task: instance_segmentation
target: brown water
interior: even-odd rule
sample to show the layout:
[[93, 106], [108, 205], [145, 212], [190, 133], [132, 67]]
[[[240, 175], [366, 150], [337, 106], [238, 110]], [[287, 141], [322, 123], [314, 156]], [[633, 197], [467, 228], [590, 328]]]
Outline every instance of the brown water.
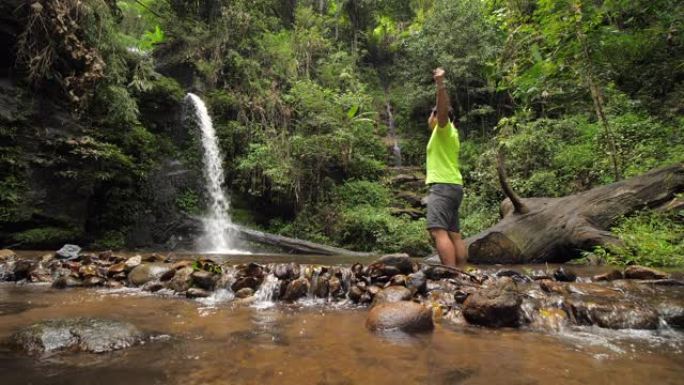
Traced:
[[155, 336], [144, 344], [121, 351], [99, 355], [71, 353], [31, 359], [0, 346], [0, 379], [2, 384], [252, 384], [618, 384], [684, 384], [684, 334], [667, 329], [656, 331], [614, 331], [597, 328], [578, 328], [556, 332], [505, 329], [495, 330], [456, 324], [448, 320], [439, 321], [434, 333], [412, 336], [401, 334], [378, 335], [368, 332], [364, 326], [367, 309], [305, 301], [293, 305], [240, 303], [227, 296], [200, 300], [146, 293], [132, 289], [119, 290], [85, 289], [55, 290], [47, 286], [0, 284], [0, 341], [19, 328], [45, 319], [81, 316], [102, 317], [128, 321]]

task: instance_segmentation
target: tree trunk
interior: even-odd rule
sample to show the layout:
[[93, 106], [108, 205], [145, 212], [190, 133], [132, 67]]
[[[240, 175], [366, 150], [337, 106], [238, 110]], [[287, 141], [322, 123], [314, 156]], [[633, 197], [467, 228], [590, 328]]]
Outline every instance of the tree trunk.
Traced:
[[[474, 263], [526, 263], [565, 262], [578, 256], [581, 250], [589, 250], [594, 247], [621, 242], [609, 230], [616, 220], [637, 210], [647, 208], [657, 208], [665, 205], [670, 206], [677, 203], [675, 194], [684, 191], [684, 162], [654, 170], [643, 175], [561, 198], [520, 198], [505, 191], [509, 197], [502, 204], [502, 220], [494, 226], [466, 240], [470, 261]], [[499, 175], [503, 185], [507, 184], [501, 161]]]
[[376, 255], [375, 253], [357, 252], [335, 247], [315, 243], [308, 241], [267, 233], [239, 226], [235, 226], [232, 230], [242, 239], [252, 242], [274, 246], [282, 249], [287, 252], [326, 255], [361, 257], [366, 257]]

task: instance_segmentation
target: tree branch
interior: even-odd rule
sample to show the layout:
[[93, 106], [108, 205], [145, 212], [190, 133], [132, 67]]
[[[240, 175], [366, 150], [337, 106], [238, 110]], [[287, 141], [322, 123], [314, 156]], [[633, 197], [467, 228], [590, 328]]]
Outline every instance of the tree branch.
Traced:
[[513, 190], [509, 184], [507, 178], [506, 172], [504, 167], [505, 157], [502, 148], [500, 147], [497, 153], [497, 172], [502, 189], [504, 193], [510, 200], [514, 207], [514, 213], [523, 214], [530, 212], [526, 205], [523, 204], [520, 198]]

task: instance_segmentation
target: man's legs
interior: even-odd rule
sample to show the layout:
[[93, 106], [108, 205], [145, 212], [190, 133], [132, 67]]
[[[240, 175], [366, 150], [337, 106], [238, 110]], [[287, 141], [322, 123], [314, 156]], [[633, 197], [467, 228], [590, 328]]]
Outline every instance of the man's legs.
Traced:
[[435, 245], [440, 258], [442, 264], [449, 266], [456, 266], [457, 256], [457, 252], [455, 246], [455, 244], [452, 240], [448, 231], [444, 229], [438, 228], [432, 228], [428, 230], [435, 241]]
[[464, 266], [467, 260], [467, 251], [464, 240], [462, 238], [460, 233], [456, 232], [448, 232], [448, 235], [454, 247], [455, 253], [455, 261], [456, 265], [460, 266]]

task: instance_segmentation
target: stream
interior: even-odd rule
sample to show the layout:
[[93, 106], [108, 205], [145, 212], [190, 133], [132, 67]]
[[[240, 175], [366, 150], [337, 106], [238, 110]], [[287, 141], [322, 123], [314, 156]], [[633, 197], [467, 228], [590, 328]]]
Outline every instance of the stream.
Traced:
[[[164, 291], [153, 293], [130, 287], [113, 289], [101, 287], [56, 289], [47, 284], [21, 284], [4, 282], [0, 284], [0, 341], [5, 341], [19, 328], [42, 320], [77, 317], [98, 317], [130, 322], [151, 337], [142, 344], [121, 350], [100, 354], [66, 352], [36, 356], [22, 354], [5, 345], [0, 346], [0, 376], [3, 384], [218, 384], [545, 384], [684, 384], [684, 332], [663, 325], [655, 330], [607, 329], [596, 326], [571, 326], [542, 329], [530, 327], [492, 329], [467, 324], [445, 316], [436, 319], [435, 330], [429, 333], [407, 334], [401, 332], [373, 333], [364, 327], [369, 308], [346, 301], [332, 301], [305, 296], [292, 303], [263, 300], [243, 301], [224, 291], [216, 291], [208, 298], [190, 299]], [[215, 260], [234, 263], [256, 261], [262, 264], [289, 262], [349, 266], [353, 262], [349, 258], [272, 255], [212, 256]], [[667, 286], [650, 291], [653, 301], [663, 296], [684, 303], [684, 288]], [[607, 270], [602, 267], [572, 267], [581, 279]], [[516, 270], [534, 271], [555, 266], [514, 266]], [[22, 252], [18, 255], [41, 257], [42, 252]], [[682, 271], [673, 271], [673, 278], [682, 278]], [[490, 266], [482, 270], [500, 270], [502, 266]]]

